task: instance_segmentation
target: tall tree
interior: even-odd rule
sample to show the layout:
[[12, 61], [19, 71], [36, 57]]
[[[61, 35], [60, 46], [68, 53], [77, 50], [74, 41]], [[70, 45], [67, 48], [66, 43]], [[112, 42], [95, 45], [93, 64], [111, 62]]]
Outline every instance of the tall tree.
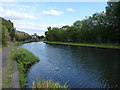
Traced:
[[9, 35], [8, 31], [6, 27], [2, 25], [2, 45], [6, 45], [7, 44], [7, 40]]

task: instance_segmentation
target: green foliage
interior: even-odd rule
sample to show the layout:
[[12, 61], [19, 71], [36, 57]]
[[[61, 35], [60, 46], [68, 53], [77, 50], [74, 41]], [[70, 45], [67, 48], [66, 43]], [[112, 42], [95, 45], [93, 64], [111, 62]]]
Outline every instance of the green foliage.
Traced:
[[49, 80], [45, 81], [43, 79], [40, 83], [40, 81], [33, 82], [33, 84], [32, 88], [37, 88], [35, 89], [40, 88], [48, 88], [46, 89], [50, 88], [55, 89], [55, 90], [61, 88], [65, 88], [63, 89], [68, 90], [68, 86], [67, 85], [63, 85], [63, 86], [58, 83], [52, 82], [54, 81]]
[[12, 59], [17, 61], [20, 73], [20, 76], [19, 81], [22, 88], [25, 86], [27, 73], [28, 69], [36, 62], [40, 60], [35, 56], [33, 55], [35, 54], [33, 54], [27, 50], [22, 48], [14, 47], [13, 49], [12, 47], [11, 54], [10, 55]]
[[2, 45], [7, 45], [7, 40], [9, 35], [8, 31], [6, 27], [2, 25]]
[[23, 41], [28, 40], [32, 38], [30, 35], [17, 35], [16, 33], [15, 37], [17, 41]]
[[[2, 18], [2, 25], [4, 25], [8, 30], [9, 36], [10, 34], [11, 39], [15, 38], [15, 29], [13, 23], [9, 20], [5, 20], [7, 19]], [[0, 18], [1, 18], [1, 17], [0, 16]]]
[[[0, 17], [0, 19], [2, 22], [2, 30], [1, 30], [3, 35], [2, 39], [4, 40], [2, 41], [5, 46], [7, 44], [8, 34], [10, 39], [12, 40], [10, 41], [14, 40], [14, 38], [18, 41], [23, 41], [28, 40], [32, 38], [33, 37], [28, 34], [22, 35], [16, 34], [16, 29], [14, 27], [13, 23], [9, 20], [3, 19], [5, 18]], [[1, 41], [1, 37], [0, 39]]]
[[64, 26], [61, 28], [54, 28], [48, 27], [48, 31], [46, 32], [45, 33], [46, 39], [47, 41], [58, 42], [68, 42], [85, 43], [115, 43], [119, 44], [120, 42], [120, 2], [109, 2], [107, 7], [106, 8], [106, 13], [102, 12], [103, 13], [96, 13], [91, 16], [86, 18], [86, 19], [79, 21], [81, 20], [79, 20], [75, 22], [74, 22], [72, 26]]
[[42, 35], [43, 36], [38, 36], [38, 39], [42, 39], [46, 38]]
[[109, 41], [111, 41], [112, 39], [112, 41], [120, 43], [120, 1], [118, 2], [108, 2], [108, 6], [106, 7], [106, 11], [107, 25], [106, 23], [107, 30], [109, 33]]

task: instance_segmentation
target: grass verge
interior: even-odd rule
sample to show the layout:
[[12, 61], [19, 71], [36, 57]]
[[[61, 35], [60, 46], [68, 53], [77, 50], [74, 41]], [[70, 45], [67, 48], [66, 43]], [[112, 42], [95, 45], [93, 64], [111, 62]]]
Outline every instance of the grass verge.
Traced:
[[19, 77], [19, 81], [22, 89], [23, 87], [24, 89], [25, 85], [27, 79], [26, 78], [28, 69], [34, 64], [36, 64], [34, 63], [40, 60], [32, 53], [25, 49], [16, 47], [13, 47], [11, 50], [10, 58], [13, 60], [16, 60], [18, 64], [18, 68], [20, 73]]
[[76, 43], [62, 42], [53, 42], [45, 41], [44, 43], [50, 44], [63, 45], [67, 45], [76, 46], [89, 47], [98, 48], [102, 48], [115, 49], [120, 49], [120, 45], [114, 44], [94, 44], [84, 43], [86, 44], [82, 43]]

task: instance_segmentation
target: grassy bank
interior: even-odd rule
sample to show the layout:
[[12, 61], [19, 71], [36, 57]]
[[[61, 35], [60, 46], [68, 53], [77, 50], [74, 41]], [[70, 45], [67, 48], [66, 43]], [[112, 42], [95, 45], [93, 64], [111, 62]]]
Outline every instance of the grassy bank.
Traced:
[[20, 45], [26, 43], [30, 43], [34, 41], [17, 41], [15, 42], [7, 42], [7, 45], [11, 45], [15, 46], [16, 45]]
[[10, 57], [12, 60], [16, 60], [18, 64], [18, 68], [20, 73], [19, 77], [19, 81], [22, 88], [26, 87], [25, 86], [26, 81], [27, 79], [26, 78], [28, 69], [36, 62], [40, 60], [35, 56], [33, 55], [35, 54], [33, 54], [27, 50], [22, 48], [15, 47], [11, 49], [11, 52]]
[[106, 48], [111, 49], [120, 49], [120, 45], [114, 44], [94, 44], [84, 43], [86, 44], [82, 43], [76, 43], [62, 42], [50, 42], [46, 41], [43, 43], [52, 44], [61, 45], [65, 45], [78, 46], [87, 47], [100, 48], [104, 48], [108, 49]]

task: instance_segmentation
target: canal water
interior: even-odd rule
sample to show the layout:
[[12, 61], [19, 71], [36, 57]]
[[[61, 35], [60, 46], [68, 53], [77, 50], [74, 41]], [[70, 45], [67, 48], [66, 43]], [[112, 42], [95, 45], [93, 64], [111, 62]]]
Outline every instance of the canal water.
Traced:
[[38, 57], [39, 57], [40, 61], [32, 66], [28, 72], [28, 78], [27, 76], [28, 86], [31, 87], [32, 83], [37, 80], [53, 80], [54, 82], [58, 82], [62, 85], [66, 84], [71, 88], [112, 88], [119, 87], [120, 89], [120, 50], [105, 49], [91, 48], [86, 47], [70, 46], [58, 45], [54, 45], [46, 44], [42, 42], [32, 42], [34, 43], [30, 43], [22, 44], [21, 47], [27, 49], [33, 53]]

